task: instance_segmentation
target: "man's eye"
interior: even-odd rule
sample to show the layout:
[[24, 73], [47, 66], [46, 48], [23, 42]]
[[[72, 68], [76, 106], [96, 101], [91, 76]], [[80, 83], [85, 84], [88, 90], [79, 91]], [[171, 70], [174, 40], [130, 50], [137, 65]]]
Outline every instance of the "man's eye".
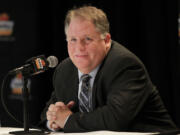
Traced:
[[74, 42], [76, 41], [76, 39], [72, 39], [69, 41]]
[[86, 37], [85, 40], [87, 41], [91, 41], [93, 39], [89, 37]]
[[90, 44], [93, 40], [92, 38], [88, 37], [87, 36], [84, 40], [86, 44]]
[[67, 41], [71, 44], [74, 44], [77, 40], [74, 38], [70, 39]]

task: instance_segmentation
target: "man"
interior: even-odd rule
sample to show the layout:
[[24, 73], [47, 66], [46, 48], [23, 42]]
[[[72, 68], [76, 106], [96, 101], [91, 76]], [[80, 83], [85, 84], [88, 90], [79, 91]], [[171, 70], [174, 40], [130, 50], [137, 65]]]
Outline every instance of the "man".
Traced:
[[56, 69], [53, 79], [54, 91], [42, 115], [42, 120], [46, 120], [49, 129], [57, 131], [61, 129], [65, 132], [82, 132], [100, 130], [127, 131], [152, 132], [171, 130], [177, 129], [176, 128], [162, 102], [156, 88], [152, 83], [144, 66], [138, 58], [124, 47], [118, 43], [112, 40], [109, 31], [109, 23], [105, 14], [102, 10], [96, 8], [91, 6], [85, 6], [68, 11], [65, 21], [65, 32], [67, 40], [68, 53], [70, 58], [65, 59]]

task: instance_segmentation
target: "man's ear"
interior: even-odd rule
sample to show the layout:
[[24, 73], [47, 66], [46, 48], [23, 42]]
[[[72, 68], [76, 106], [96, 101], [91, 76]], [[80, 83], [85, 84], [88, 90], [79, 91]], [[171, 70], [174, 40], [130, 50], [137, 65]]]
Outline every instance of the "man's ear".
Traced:
[[109, 44], [111, 41], [111, 37], [110, 33], [107, 33], [105, 39], [104, 39], [106, 44]]
[[106, 36], [104, 40], [106, 45], [106, 48], [108, 51], [111, 46], [111, 36], [109, 32], [107, 35], [106, 33]]

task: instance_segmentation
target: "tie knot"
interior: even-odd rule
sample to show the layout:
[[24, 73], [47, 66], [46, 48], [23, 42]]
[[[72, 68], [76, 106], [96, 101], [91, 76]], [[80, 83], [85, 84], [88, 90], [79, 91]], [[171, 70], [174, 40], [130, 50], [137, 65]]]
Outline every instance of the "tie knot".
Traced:
[[85, 74], [81, 76], [83, 82], [87, 83], [90, 79], [92, 77], [88, 74]]

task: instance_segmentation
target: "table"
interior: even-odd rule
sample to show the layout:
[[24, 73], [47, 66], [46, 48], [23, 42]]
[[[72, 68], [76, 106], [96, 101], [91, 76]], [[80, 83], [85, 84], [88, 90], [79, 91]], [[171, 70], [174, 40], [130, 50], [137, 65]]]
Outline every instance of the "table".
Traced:
[[[152, 133], [146, 133], [130, 132], [121, 132], [105, 131], [94, 131], [94, 132], [78, 133], [69, 133], [57, 132], [53, 132], [49, 134], [52, 135], [64, 135], [62, 134], [69, 135], [87, 135], [85, 134], [90, 135], [152, 135]], [[9, 135], [9, 132], [16, 131], [21, 131], [25, 130], [23, 128], [19, 128], [5, 127], [0, 127], [0, 135]]]

